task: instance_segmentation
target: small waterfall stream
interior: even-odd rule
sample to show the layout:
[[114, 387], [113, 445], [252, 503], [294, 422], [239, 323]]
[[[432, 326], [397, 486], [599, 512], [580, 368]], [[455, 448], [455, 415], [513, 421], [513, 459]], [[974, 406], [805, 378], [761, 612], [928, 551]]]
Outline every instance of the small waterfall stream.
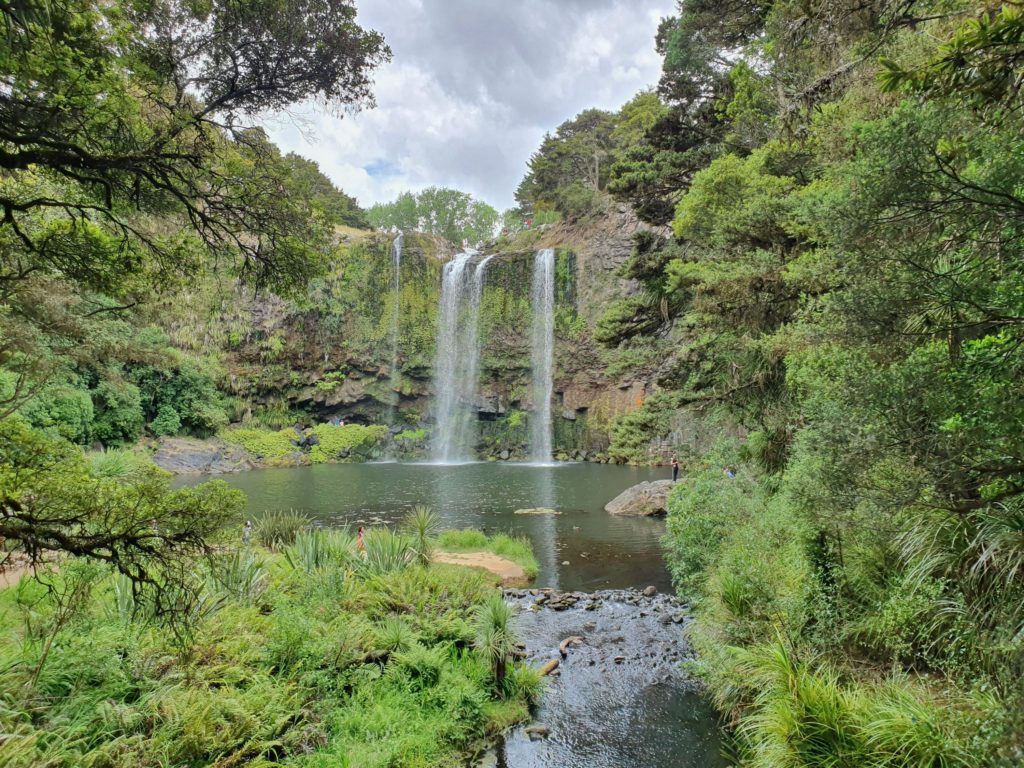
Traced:
[[472, 450], [475, 434], [475, 407], [479, 365], [479, 314], [486, 266], [492, 257], [487, 257], [471, 268], [471, 262], [477, 251], [469, 250], [459, 254], [443, 267], [435, 375], [435, 407], [436, 425], [432, 443], [432, 459], [440, 464], [473, 460]]
[[389, 374], [389, 387], [394, 394], [394, 399], [388, 409], [388, 426], [395, 426], [397, 411], [397, 403], [399, 398], [400, 378], [398, 369], [400, 333], [401, 263], [404, 234], [400, 232], [392, 243], [392, 258], [393, 270], [392, 289], [394, 297], [394, 305], [392, 313], [390, 336], [391, 356]]
[[530, 421], [530, 458], [531, 462], [544, 463], [552, 461], [552, 424], [551, 403], [553, 391], [554, 305], [554, 288], [555, 254], [554, 249], [542, 249], [535, 254], [532, 288], [533, 318], [531, 336], [531, 352], [532, 374], [531, 396], [533, 411]]

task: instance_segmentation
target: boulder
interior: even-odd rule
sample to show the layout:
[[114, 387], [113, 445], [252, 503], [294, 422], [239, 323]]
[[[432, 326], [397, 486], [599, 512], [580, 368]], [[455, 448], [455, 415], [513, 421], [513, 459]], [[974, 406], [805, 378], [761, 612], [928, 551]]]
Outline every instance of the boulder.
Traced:
[[631, 516], [647, 516], [662, 515], [667, 513], [667, 498], [674, 485], [671, 480], [658, 480], [639, 483], [623, 492], [605, 506], [605, 510], [611, 514]]
[[252, 469], [254, 465], [248, 453], [242, 448], [230, 445], [218, 439], [202, 440], [187, 438], [164, 437], [160, 439], [153, 460], [160, 467], [175, 474], [218, 474], [241, 471]]

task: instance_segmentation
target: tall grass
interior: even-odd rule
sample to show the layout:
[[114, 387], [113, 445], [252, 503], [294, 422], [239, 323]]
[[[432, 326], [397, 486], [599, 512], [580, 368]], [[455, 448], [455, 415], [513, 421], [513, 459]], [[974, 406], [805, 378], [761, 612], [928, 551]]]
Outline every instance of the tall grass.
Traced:
[[355, 556], [356, 539], [347, 528], [327, 531], [319, 529], [303, 530], [296, 535], [293, 545], [285, 549], [285, 555], [288, 563], [294, 568], [310, 573], [333, 566], [343, 567], [352, 562]]
[[417, 560], [423, 567], [427, 567], [430, 563], [434, 547], [432, 541], [440, 526], [440, 521], [436, 514], [427, 506], [417, 505], [404, 519], [402, 525], [403, 532], [410, 537], [413, 551]]
[[362, 557], [355, 560], [357, 570], [364, 576], [380, 575], [389, 573], [406, 568], [413, 562], [414, 555], [410, 540], [389, 530], [380, 528], [367, 531], [364, 537], [365, 548]]
[[311, 520], [304, 514], [294, 509], [286, 510], [268, 511], [256, 519], [254, 530], [256, 540], [262, 545], [274, 551], [279, 551], [294, 544], [299, 533], [309, 527]]
[[826, 664], [812, 665], [798, 658], [782, 641], [737, 652], [738, 668], [752, 697], [753, 707], [740, 722], [738, 731], [744, 763], [752, 768], [815, 768], [822, 766], [857, 768], [965, 768], [976, 764], [964, 741], [956, 733], [942, 707], [903, 681], [892, 680], [876, 685], [843, 680], [835, 669]]

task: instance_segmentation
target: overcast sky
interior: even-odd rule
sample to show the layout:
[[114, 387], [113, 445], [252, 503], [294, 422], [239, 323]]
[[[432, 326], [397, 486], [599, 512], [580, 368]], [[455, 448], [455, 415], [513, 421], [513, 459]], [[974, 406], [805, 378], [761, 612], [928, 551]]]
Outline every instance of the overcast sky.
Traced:
[[653, 46], [659, 19], [673, 13], [675, 0], [357, 0], [361, 25], [382, 32], [393, 52], [393, 61], [378, 70], [375, 80], [376, 109], [340, 118], [306, 106], [266, 123], [272, 139], [282, 148], [315, 160], [333, 181], [365, 206], [394, 199], [400, 192], [435, 185], [462, 189], [502, 210], [513, 205], [513, 193], [543, 135], [588, 106], [615, 110], [642, 88], [656, 84], [661, 64]]

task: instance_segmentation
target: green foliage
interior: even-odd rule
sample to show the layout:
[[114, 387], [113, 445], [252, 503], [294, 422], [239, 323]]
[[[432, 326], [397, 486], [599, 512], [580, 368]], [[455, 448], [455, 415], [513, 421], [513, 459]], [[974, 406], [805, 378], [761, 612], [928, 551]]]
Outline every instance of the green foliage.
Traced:
[[494, 690], [497, 696], [504, 698], [508, 693], [506, 676], [515, 641], [510, 625], [514, 613], [512, 607], [506, 602], [501, 592], [494, 592], [477, 608], [476, 619], [476, 635], [474, 641], [475, 648], [491, 667]]
[[539, 566], [529, 540], [524, 537], [514, 537], [500, 532], [491, 537], [476, 529], [468, 529], [456, 530], [443, 531], [436, 542], [441, 550], [453, 552], [489, 552], [513, 561], [522, 567], [530, 579], [535, 578], [539, 571]]
[[669, 418], [672, 405], [671, 399], [659, 393], [648, 398], [635, 410], [617, 419], [612, 428], [612, 440], [608, 452], [611, 457], [621, 461], [642, 463], [649, 460], [651, 442], [668, 432]]
[[[296, 544], [299, 536], [309, 528], [311, 521], [307, 516], [297, 510], [278, 510], [265, 512], [256, 519], [254, 526], [255, 539], [262, 545], [272, 550], [281, 551]], [[310, 544], [307, 540], [304, 544]]]
[[382, 528], [376, 528], [365, 532], [365, 547], [362, 557], [356, 561], [356, 567], [360, 573], [367, 576], [384, 575], [405, 569], [416, 559], [412, 542], [404, 536]]
[[150, 427], [155, 435], [162, 436], [177, 435], [181, 428], [181, 421], [178, 413], [171, 405], [162, 405], [158, 411], [156, 417], [152, 422]]
[[354, 424], [335, 426], [328, 424], [319, 424], [310, 431], [319, 439], [319, 443], [313, 446], [310, 451], [310, 460], [314, 463], [320, 463], [340, 458], [344, 455], [359, 458], [369, 458], [382, 440], [387, 435], [388, 427], [381, 425], [366, 426]]
[[258, 429], [234, 428], [221, 431], [218, 436], [227, 442], [241, 446], [254, 456], [270, 461], [283, 459], [298, 450], [293, 441], [297, 437], [294, 429], [284, 429], [274, 432]]
[[[75, 583], [93, 583], [53, 637], [61, 659], [43, 666], [35, 682], [30, 679], [46, 640], [34, 628], [51, 627], [60, 612], [57, 596], [32, 581], [17, 593], [18, 604], [33, 612], [32, 624], [11, 627], [0, 640], [3, 691], [4, 758], [10, 766], [125, 764], [210, 764], [243, 754], [251, 764], [345, 765], [357, 754], [361, 765], [377, 768], [399, 764], [447, 764], [472, 742], [527, 716], [526, 704], [538, 689], [537, 674], [518, 668], [509, 675], [509, 701], [491, 704], [488, 670], [475, 653], [456, 649], [451, 627], [465, 626], [492, 591], [484, 578], [464, 569], [412, 568], [363, 580], [330, 567], [278, 577], [280, 555], [224, 551], [217, 556], [210, 582], [218, 593], [227, 584], [218, 606], [197, 627], [189, 650], [176, 649], [172, 636], [132, 613], [130, 600], [119, 600], [124, 611], [109, 611], [114, 598], [132, 594], [103, 570]], [[403, 616], [384, 608], [390, 595], [401, 595]], [[251, 563], [263, 572], [254, 582]], [[78, 566], [65, 562], [68, 574]]]
[[127, 382], [102, 381], [92, 394], [94, 413], [94, 420], [91, 432], [92, 438], [98, 440], [106, 446], [118, 446], [136, 441], [141, 433], [144, 419], [140, 393], [136, 386]]
[[151, 467], [152, 463], [147, 456], [129, 449], [111, 449], [88, 453], [89, 472], [95, 477], [110, 479], [131, 479], [139, 477]]
[[285, 555], [288, 563], [295, 569], [301, 569], [308, 573], [312, 573], [331, 567], [340, 567], [350, 563], [355, 554], [356, 540], [348, 529], [326, 531], [319, 528], [308, 528], [300, 531], [295, 535], [294, 543], [285, 549]]
[[410, 537], [414, 554], [421, 567], [427, 567], [430, 563], [433, 551], [433, 540], [440, 527], [440, 520], [430, 507], [417, 505], [411, 512], [407, 514], [402, 523], [402, 528], [405, 534]]
[[1013, 765], [1022, 761], [1019, 678], [1022, 611], [1020, 541], [1024, 445], [1020, 440], [1021, 278], [1015, 264], [1023, 248], [1019, 90], [1024, 13], [1014, 4], [929, 3], [860, 5], [690, 0], [660, 26], [656, 45], [664, 58], [659, 103], [633, 104], [645, 120], [614, 164], [607, 188], [650, 223], [673, 223], [674, 242], [644, 232], [621, 274], [640, 283], [640, 290], [609, 309], [595, 331], [612, 374], [640, 371], [655, 378], [659, 393], [615, 425], [609, 455], [618, 460], [642, 460], [650, 441], [710, 413], [744, 442], [720, 447], [695, 461], [671, 497], [666, 543], [673, 579], [698, 612], [692, 635], [708, 686], [736, 724], [741, 764], [754, 766]]
[[[617, 116], [591, 108], [560, 125], [554, 135], [547, 135], [529, 162], [529, 171], [516, 190], [516, 199], [522, 209], [528, 211], [553, 209], [570, 219], [585, 217], [604, 210], [605, 204], [602, 191], [606, 183], [616, 144], [613, 134], [617, 125]], [[630, 129], [626, 128], [619, 135], [623, 141], [628, 138]]]
[[367, 212], [368, 220], [374, 228], [386, 230], [394, 228], [404, 232], [421, 231], [439, 235], [456, 244], [465, 240], [472, 244], [477, 244], [493, 237], [499, 220], [499, 213], [486, 203], [476, 200], [469, 194], [448, 188], [430, 187], [416, 194], [410, 192], [404, 193], [391, 203], [374, 205]]
[[78, 444], [88, 444], [91, 435], [94, 412], [93, 402], [88, 393], [82, 390], [66, 386], [47, 388], [24, 404], [19, 411], [32, 426], [45, 430], [52, 430], [61, 437]]

